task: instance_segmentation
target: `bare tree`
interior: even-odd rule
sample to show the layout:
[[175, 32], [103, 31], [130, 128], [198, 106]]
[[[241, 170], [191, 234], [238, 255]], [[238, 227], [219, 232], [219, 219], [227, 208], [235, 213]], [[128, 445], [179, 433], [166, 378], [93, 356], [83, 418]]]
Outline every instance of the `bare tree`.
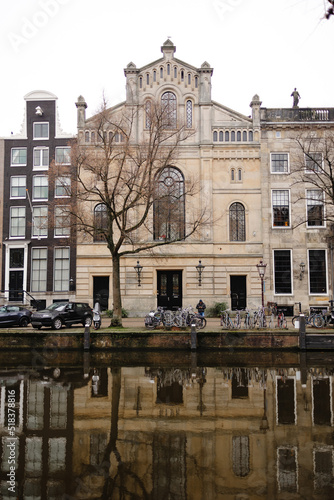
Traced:
[[306, 222], [310, 226], [324, 226], [326, 221], [330, 227], [334, 220], [334, 136], [333, 132], [324, 132], [320, 135], [314, 132], [302, 134], [296, 138], [296, 147], [292, 156], [291, 169], [291, 174], [293, 178], [292, 184], [300, 188], [297, 194], [297, 202], [304, 200], [306, 204], [306, 217], [303, 210], [299, 215], [297, 226]]
[[[120, 110], [108, 109], [104, 101], [100, 111], [88, 123], [96, 133], [96, 144], [78, 143], [72, 148], [72, 163], [76, 168], [75, 178], [71, 184], [71, 192], [75, 193], [76, 207], [68, 205], [70, 212], [69, 216], [78, 233], [89, 235], [95, 241], [105, 241], [112, 257], [113, 281], [113, 299], [114, 319], [121, 325], [120, 260], [122, 256], [150, 250], [184, 240], [195, 234], [210, 219], [206, 209], [196, 209], [195, 202], [191, 202], [199, 192], [199, 180], [189, 178], [183, 183], [178, 182], [176, 169], [171, 168], [175, 163], [182, 145], [190, 135], [185, 126], [176, 127], [174, 112], [169, 103], [162, 106], [151, 101], [149, 107], [141, 108], [125, 107]], [[145, 119], [145, 130], [138, 132], [138, 119]], [[184, 217], [186, 207], [191, 208]]]

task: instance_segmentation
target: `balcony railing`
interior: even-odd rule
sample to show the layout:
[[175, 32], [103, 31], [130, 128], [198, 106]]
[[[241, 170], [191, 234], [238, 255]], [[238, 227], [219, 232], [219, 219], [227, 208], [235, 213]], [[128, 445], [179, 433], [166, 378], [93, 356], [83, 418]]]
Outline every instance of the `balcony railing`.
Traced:
[[326, 122], [334, 121], [334, 108], [261, 108], [261, 122], [299, 122], [301, 121]]

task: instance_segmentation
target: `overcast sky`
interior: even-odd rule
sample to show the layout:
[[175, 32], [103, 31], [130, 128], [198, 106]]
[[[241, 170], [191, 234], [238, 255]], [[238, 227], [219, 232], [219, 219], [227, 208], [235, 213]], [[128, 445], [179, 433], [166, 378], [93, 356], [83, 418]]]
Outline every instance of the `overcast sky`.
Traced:
[[254, 94], [259, 94], [263, 107], [292, 107], [291, 93], [296, 86], [301, 96], [300, 107], [334, 107], [333, 88], [333, 60], [334, 18], [329, 20], [322, 19], [329, 4], [326, 0], [113, 0], [0, 0], [0, 26], [2, 71], [0, 101], [0, 137], [20, 132], [24, 110], [24, 95], [34, 90], [47, 90], [57, 95], [60, 120], [63, 131], [74, 134], [76, 130], [76, 113], [75, 102], [81, 93], [88, 103], [87, 116], [95, 114], [104, 92], [111, 106], [125, 99], [125, 79], [123, 70], [131, 60], [140, 67], [162, 57], [160, 48], [168, 36], [176, 46], [175, 57], [198, 67], [207, 60], [214, 69], [212, 83], [212, 99], [247, 116], [251, 113], [249, 105]]

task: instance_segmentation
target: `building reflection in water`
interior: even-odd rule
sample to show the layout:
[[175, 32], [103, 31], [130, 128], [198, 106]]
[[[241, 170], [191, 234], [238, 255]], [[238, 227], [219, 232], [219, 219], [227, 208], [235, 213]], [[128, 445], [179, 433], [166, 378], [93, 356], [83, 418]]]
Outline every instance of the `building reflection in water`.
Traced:
[[8, 433], [8, 394], [15, 394], [16, 455], [15, 460], [17, 497], [27, 500], [40, 499], [159, 499], [194, 500], [311, 498], [324, 500], [334, 498], [333, 365], [322, 366], [299, 364], [284, 366], [199, 366], [192, 360], [188, 366], [110, 366], [97, 363], [93, 366], [81, 365], [67, 367], [51, 366], [39, 370], [20, 367], [19, 375], [14, 367], [0, 370], [1, 388], [0, 407], [1, 429], [1, 499], [14, 498], [8, 490], [7, 478], [11, 437]]

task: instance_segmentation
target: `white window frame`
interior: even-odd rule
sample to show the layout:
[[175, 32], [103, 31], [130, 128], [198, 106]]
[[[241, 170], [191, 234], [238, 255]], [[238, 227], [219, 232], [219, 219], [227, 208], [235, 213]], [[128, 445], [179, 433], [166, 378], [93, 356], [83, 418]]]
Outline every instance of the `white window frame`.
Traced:
[[[274, 295], [277, 296], [282, 296], [286, 297], [293, 296], [294, 294], [294, 289], [293, 268], [293, 252], [291, 248], [274, 248], [272, 252], [272, 257], [273, 267], [272, 271], [273, 275], [273, 279]], [[275, 268], [275, 252], [279, 252], [277, 251], [289, 251], [290, 253], [290, 266], [291, 288], [291, 292], [286, 293], [280, 292], [276, 292]]]
[[[49, 152], [49, 147], [42, 146], [38, 146], [33, 149], [33, 170], [48, 170], [50, 161]], [[39, 164], [35, 166], [35, 157], [37, 152], [40, 154], [38, 154], [39, 160]], [[44, 152], [47, 152], [47, 164], [43, 163], [43, 160]]]
[[[20, 239], [25, 238], [26, 234], [26, 207], [18, 206], [13, 206], [11, 207], [10, 208], [10, 222], [9, 226], [10, 236], [11, 239]], [[18, 222], [22, 221], [21, 225], [20, 223], [17, 224], [16, 228], [23, 228], [23, 231], [18, 234], [14, 235], [12, 234], [14, 228], [13, 224], [12, 224], [14, 220], [17, 220]], [[13, 217], [13, 214], [14, 210], [18, 211], [18, 214]]]
[[[328, 280], [328, 265], [327, 250], [323, 248], [311, 248], [307, 250], [307, 257], [308, 281], [308, 285], [309, 295], [312, 296], [328, 296], [328, 289], [329, 285]], [[324, 293], [312, 292], [311, 293], [310, 266], [310, 251], [323, 251], [325, 256], [325, 263], [326, 283], [326, 290]]]
[[[326, 228], [325, 211], [325, 200], [324, 193], [325, 192], [320, 189], [314, 188], [316, 189], [308, 189], [307, 188], [305, 197], [306, 199], [306, 224], [307, 228], [312, 229], [322, 229]], [[308, 206], [312, 206], [316, 206], [317, 205], [321, 205], [323, 210], [322, 216], [323, 224], [321, 225], [309, 225], [308, 220], [309, 219], [308, 214]], [[317, 200], [313, 198], [309, 198], [309, 193], [312, 191], [318, 191], [322, 194], [322, 198], [317, 204]], [[316, 203], [310, 204], [309, 204], [310, 203], [308, 202], [312, 200]]]
[[[55, 149], [55, 162], [56, 164], [65, 165], [70, 165], [71, 163], [71, 147], [69, 146], [57, 146]], [[70, 161], [58, 161], [57, 154], [61, 150], [69, 150], [69, 156], [68, 160]], [[66, 152], [65, 154], [61, 155], [65, 158], [67, 156]]]
[[[48, 183], [48, 176], [44, 175], [34, 175], [32, 179], [32, 197], [33, 201], [43, 201], [48, 200], [48, 192], [49, 188]], [[47, 189], [47, 193], [46, 197], [39, 197], [35, 196], [35, 191], [38, 189], [44, 189], [42, 188]], [[38, 186], [34, 182], [38, 179], [46, 179], [46, 184]]]
[[[34, 122], [33, 125], [33, 139], [36, 140], [48, 140], [49, 138], [50, 130], [50, 126], [49, 122]], [[36, 134], [36, 125], [47, 125], [48, 129], [48, 132], [47, 137], [43, 137]]]
[[57, 192], [58, 188], [59, 190], [63, 190], [64, 189], [66, 193], [67, 188], [68, 189], [70, 193], [71, 187], [71, 177], [66, 175], [62, 176], [57, 176], [55, 182], [55, 198], [69, 198], [71, 194], [58, 194]]
[[55, 215], [54, 213], [55, 220], [54, 237], [57, 238], [69, 237], [70, 235], [71, 229], [70, 224], [66, 225], [65, 224], [69, 216], [68, 213], [68, 207], [64, 206], [58, 206], [56, 207], [55, 208]]
[[[290, 189], [282, 188], [277, 187], [279, 188], [272, 189], [271, 192], [271, 206], [272, 218], [271, 216], [272, 224], [272, 229], [279, 230], [290, 229], [291, 227], [291, 202]], [[288, 201], [289, 219], [288, 224], [289, 225], [285, 226], [274, 225], [274, 210], [273, 197], [273, 193], [279, 191], [284, 191], [288, 192]]]
[[[42, 292], [47, 291], [47, 267], [48, 251], [47, 247], [33, 247], [31, 250], [31, 292]], [[41, 257], [41, 251], [47, 255]], [[38, 257], [33, 257], [37, 252], [38, 250]], [[35, 280], [34, 277], [36, 274], [37, 278]], [[35, 286], [35, 283], [39, 285]]]
[[41, 205], [33, 207], [32, 222], [32, 232], [31, 237], [39, 239], [48, 237], [48, 205]]
[[[26, 166], [27, 164], [27, 148], [25, 147], [14, 147], [16, 148], [11, 148], [11, 166], [15, 167], [19, 167]], [[20, 151], [25, 151], [25, 162], [21, 163], [14, 163], [13, 161], [13, 157], [14, 151]]]
[[[284, 175], [289, 174], [290, 172], [290, 160], [289, 153], [285, 152], [279, 152], [275, 151], [270, 153], [270, 170], [271, 174]], [[273, 159], [274, 155], [287, 155], [287, 170], [282, 172], [276, 171], [273, 170]]]
[[[62, 292], [69, 291], [70, 267], [70, 247], [55, 247], [54, 252], [54, 273], [53, 288], [55, 292]], [[64, 253], [65, 249], [68, 253], [68, 255], [64, 257]], [[63, 265], [66, 261], [68, 263], [67, 268]], [[56, 286], [56, 282], [60, 284], [60, 286]], [[56, 279], [59, 274], [60, 274], [60, 278]], [[58, 262], [60, 265], [60, 267], [57, 266]]]
[[[26, 175], [20, 175], [16, 176], [16, 175], [10, 177], [10, 199], [26, 199], [26, 188], [27, 184]], [[22, 196], [18, 195], [18, 196], [13, 195], [12, 191], [14, 187], [13, 184], [13, 180], [15, 179], [19, 180], [20, 179], [24, 179], [24, 187], [23, 184], [19, 186], [15, 186], [15, 189], [19, 190], [19, 188], [24, 189], [24, 193]]]

